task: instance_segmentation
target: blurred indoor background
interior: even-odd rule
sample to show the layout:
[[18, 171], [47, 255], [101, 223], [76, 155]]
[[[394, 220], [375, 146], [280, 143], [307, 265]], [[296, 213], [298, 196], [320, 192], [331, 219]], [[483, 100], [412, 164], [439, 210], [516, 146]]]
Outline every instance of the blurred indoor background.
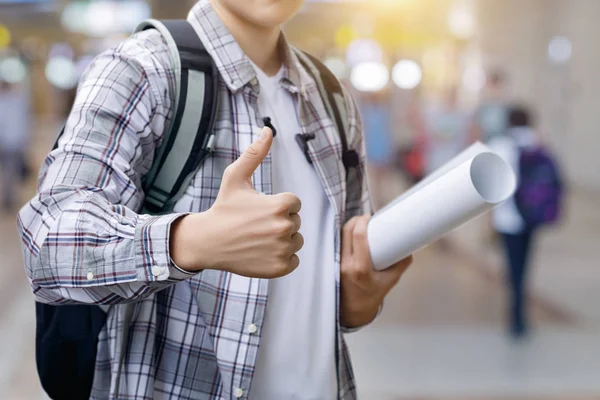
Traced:
[[[505, 400], [583, 400], [600, 399], [600, 118], [600, 47], [600, 0], [392, 0], [312, 1], [285, 28], [290, 41], [320, 57], [354, 92], [363, 115], [371, 162], [370, 177], [375, 204], [382, 207], [430, 169], [426, 155], [451, 156], [482, 135], [476, 118], [485, 104], [520, 104], [532, 111], [536, 134], [556, 156], [567, 183], [567, 199], [561, 223], [536, 235], [527, 282], [529, 335], [514, 335], [509, 326], [510, 304], [503, 248], [487, 217], [479, 219], [417, 255], [415, 264], [389, 298], [383, 315], [372, 327], [347, 337], [352, 352], [361, 398], [369, 400]], [[25, 151], [20, 170], [0, 177], [15, 184], [14, 197], [0, 213], [0, 399], [44, 399], [36, 377], [33, 341], [35, 331], [34, 304], [23, 269], [15, 223], [16, 210], [34, 193], [37, 172], [69, 110], [80, 75], [95, 55], [123, 39], [145, 18], [184, 18], [194, 0], [0, 0], [0, 120], [20, 137], [11, 141]]]

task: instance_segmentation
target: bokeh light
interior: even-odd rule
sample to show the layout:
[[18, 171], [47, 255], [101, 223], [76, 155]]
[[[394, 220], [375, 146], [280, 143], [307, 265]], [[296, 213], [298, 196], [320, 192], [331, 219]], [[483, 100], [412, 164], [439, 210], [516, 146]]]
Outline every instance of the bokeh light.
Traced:
[[77, 85], [78, 79], [77, 69], [76, 66], [71, 59], [63, 56], [55, 56], [48, 61], [45, 72], [48, 81], [57, 88], [65, 90], [73, 89]]
[[362, 92], [376, 92], [385, 88], [389, 81], [389, 70], [384, 64], [375, 62], [365, 62], [358, 65], [352, 70], [351, 77], [351, 82], [356, 89]]
[[422, 71], [420, 66], [415, 61], [409, 60], [401, 60], [393, 67], [392, 72], [392, 80], [399, 88], [404, 89], [413, 89], [417, 87], [421, 82], [422, 78]]
[[27, 75], [27, 67], [21, 58], [14, 56], [0, 60], [0, 79], [10, 83], [18, 83], [22, 82], [26, 79]]
[[6, 26], [0, 24], [0, 50], [3, 49], [7, 48], [10, 44], [12, 39], [12, 36], [10, 32]]
[[462, 81], [464, 88], [470, 92], [477, 92], [481, 91], [484, 87], [486, 83], [486, 74], [484, 70], [480, 67], [476, 66], [471, 66], [466, 68], [464, 72], [463, 71]]
[[563, 36], [554, 36], [550, 41], [548, 47], [548, 57], [551, 63], [556, 64], [564, 64], [570, 61], [572, 54], [572, 43], [567, 37]]
[[460, 39], [468, 39], [474, 36], [475, 32], [475, 22], [473, 14], [470, 8], [466, 4], [458, 3], [450, 12], [448, 16], [448, 27], [451, 34]]
[[70, 3], [64, 8], [61, 18], [61, 22], [66, 29], [72, 32], [82, 33], [94, 37], [102, 37], [116, 33], [130, 32], [136, 27], [138, 23], [150, 17], [152, 12], [150, 6], [146, 1], [140, 0], [130, 0], [123, 2], [119, 2], [104, 0], [98, 0], [93, 2], [82, 1], [78, 1]]

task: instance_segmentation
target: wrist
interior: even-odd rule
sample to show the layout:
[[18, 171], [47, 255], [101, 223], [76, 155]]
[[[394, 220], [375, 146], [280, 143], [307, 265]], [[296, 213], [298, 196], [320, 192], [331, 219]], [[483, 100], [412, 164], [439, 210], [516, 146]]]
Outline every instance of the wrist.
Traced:
[[371, 323], [377, 316], [381, 307], [381, 304], [373, 302], [373, 304], [365, 304], [358, 306], [351, 306], [343, 307], [340, 318], [341, 318], [341, 325], [346, 328], [352, 329], [362, 327]]
[[171, 258], [177, 267], [187, 272], [195, 273], [207, 269], [213, 269], [209, 262], [210, 256], [206, 250], [211, 246], [203, 245], [201, 249], [198, 243], [204, 243], [208, 235], [204, 234], [205, 228], [211, 225], [206, 222], [206, 213], [187, 214], [172, 223], [171, 227], [170, 246], [170, 252]]

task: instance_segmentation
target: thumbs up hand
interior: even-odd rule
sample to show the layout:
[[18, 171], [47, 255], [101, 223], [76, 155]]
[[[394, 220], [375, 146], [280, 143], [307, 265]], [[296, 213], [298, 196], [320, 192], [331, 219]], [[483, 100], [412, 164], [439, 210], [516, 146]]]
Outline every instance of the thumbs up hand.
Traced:
[[296, 253], [302, 248], [304, 240], [299, 232], [301, 221], [299, 214], [301, 207], [300, 199], [291, 193], [285, 193], [272, 196], [266, 196], [256, 192], [251, 183], [252, 175], [269, 153], [273, 139], [272, 131], [265, 127], [260, 138], [251, 145], [238, 160], [231, 164], [225, 171], [218, 196], [214, 204], [208, 211], [183, 217], [174, 223], [171, 230], [171, 257], [179, 267], [192, 272], [207, 269], [222, 270], [249, 277], [260, 278], [275, 278], [287, 275], [298, 267], [299, 259]]

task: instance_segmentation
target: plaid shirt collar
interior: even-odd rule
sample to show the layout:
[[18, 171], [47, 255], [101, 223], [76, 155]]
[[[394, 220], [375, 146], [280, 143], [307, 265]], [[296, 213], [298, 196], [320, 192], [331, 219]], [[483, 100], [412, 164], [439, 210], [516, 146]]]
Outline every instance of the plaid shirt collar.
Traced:
[[[199, 0], [189, 13], [188, 19], [195, 29], [203, 42], [208, 52], [212, 57], [224, 81], [232, 93], [239, 91], [246, 85], [256, 78], [256, 73], [250, 61], [229, 30], [219, 17], [208, 0]], [[295, 91], [306, 90], [317, 85], [314, 81], [302, 68], [284, 33], [282, 31], [279, 44], [284, 55], [284, 69], [283, 80], [288, 82], [290, 89]]]

